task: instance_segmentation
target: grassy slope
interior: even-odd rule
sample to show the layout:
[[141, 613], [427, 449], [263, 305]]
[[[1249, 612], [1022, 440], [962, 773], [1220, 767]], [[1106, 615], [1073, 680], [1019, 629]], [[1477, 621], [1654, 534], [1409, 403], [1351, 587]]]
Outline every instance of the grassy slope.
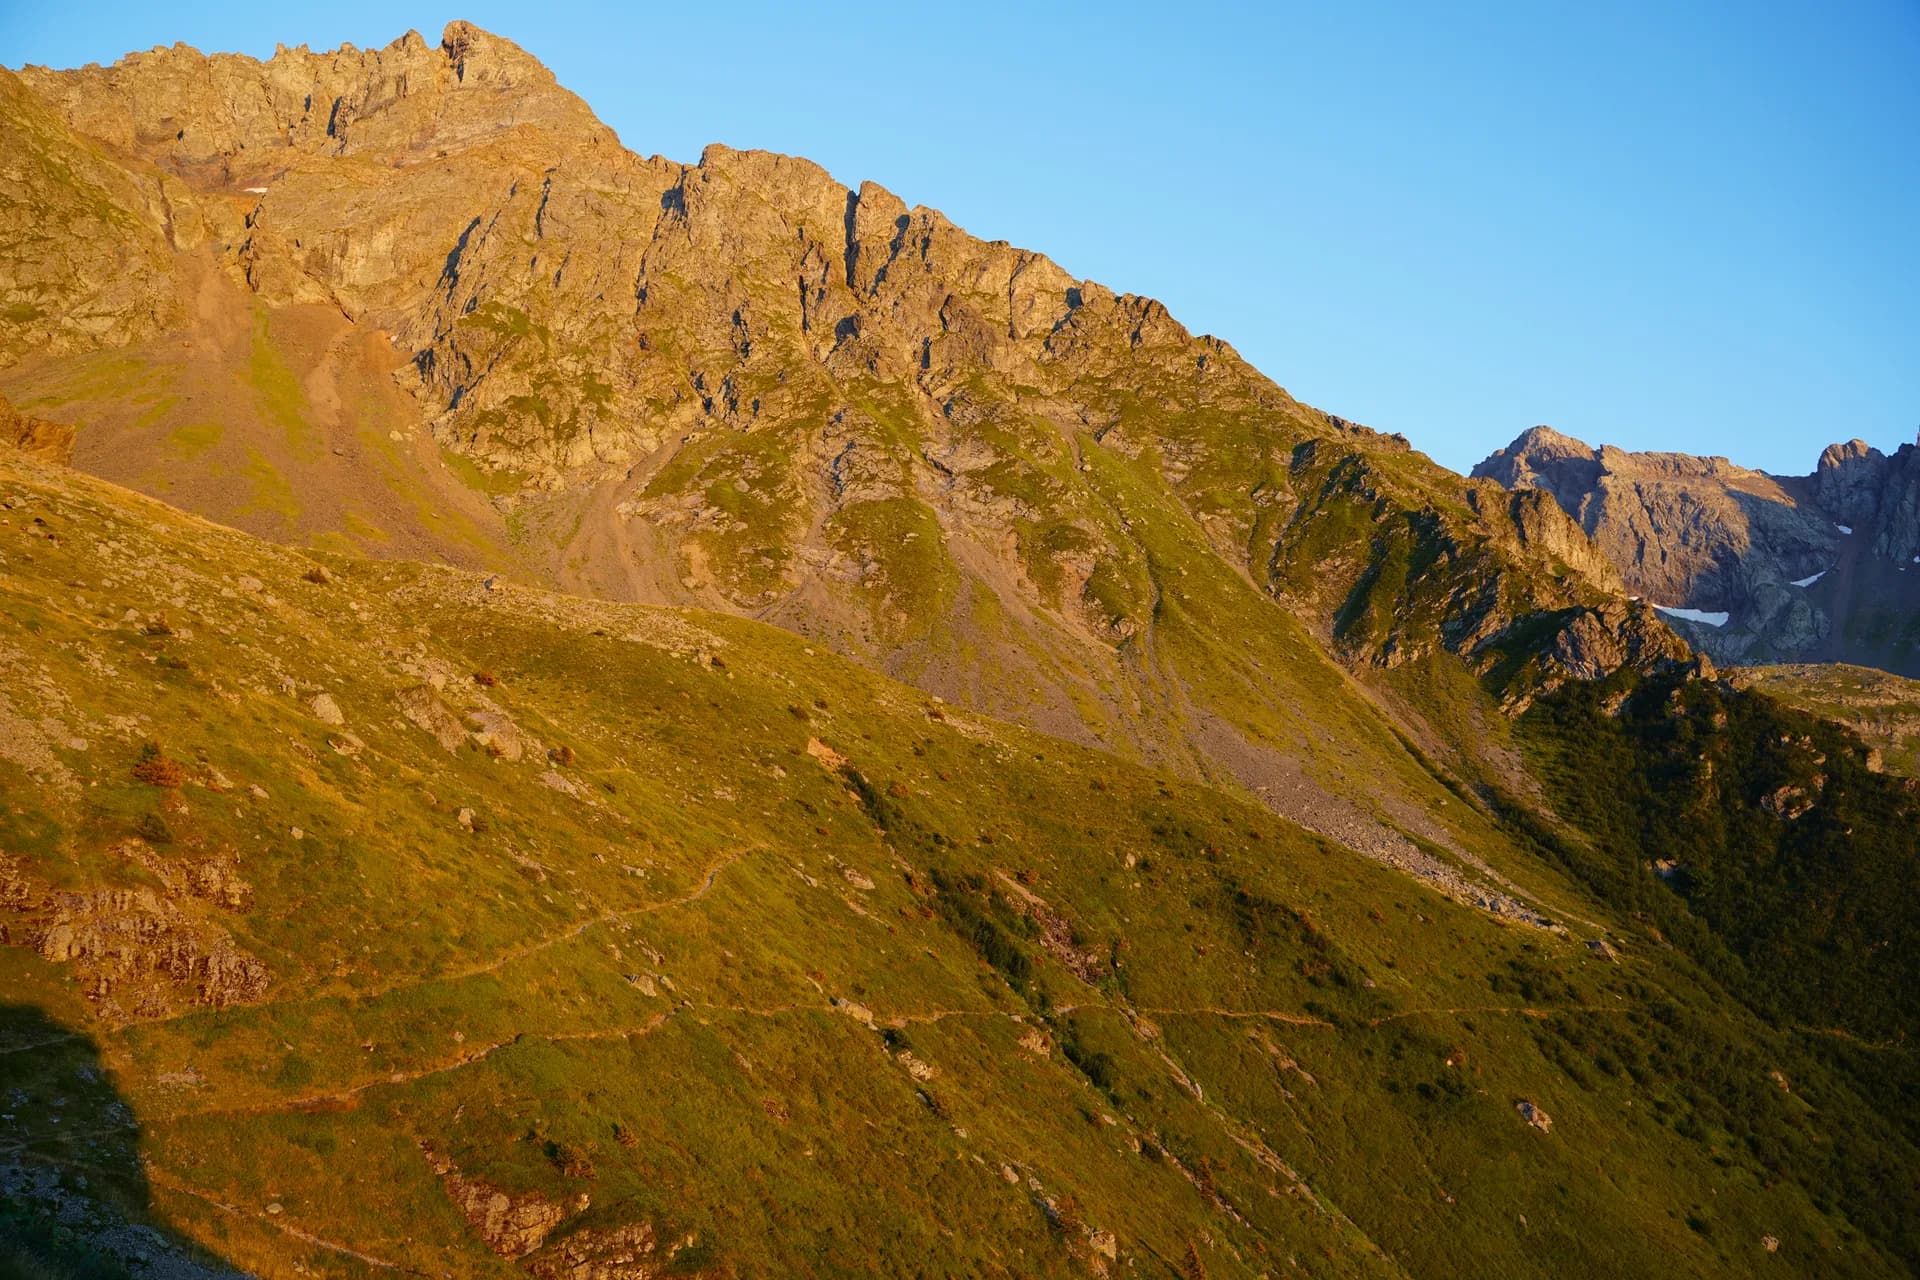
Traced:
[[1880, 753], [1886, 770], [1910, 777], [1920, 776], [1920, 682], [1872, 669], [1841, 664], [1801, 664], [1730, 669], [1728, 676], [1741, 687], [1759, 690], [1791, 706], [1846, 725]]
[[[1850, 1120], [1837, 1114], [1817, 1145], [1795, 1126], [1749, 1111], [1716, 1087], [1694, 1120], [1742, 1134], [1747, 1150], [1777, 1176], [1798, 1176], [1823, 1197], [1854, 1205], [1858, 1220], [1910, 1260], [1920, 1248], [1920, 1205], [1911, 1176], [1917, 1116], [1911, 1036], [1918, 992], [1911, 906], [1920, 885], [1920, 786], [1867, 768], [1867, 748], [1843, 728], [1765, 696], [1713, 683], [1621, 674], [1599, 684], [1570, 686], [1541, 701], [1519, 721], [1517, 738], [1557, 808], [1584, 836], [1538, 828], [1542, 850], [1657, 939], [1699, 961], [1734, 999], [1765, 1014], [1795, 1038], [1775, 1054], [1780, 1088], [1816, 1074], [1842, 1078], [1866, 1103]], [[1704, 1079], [1724, 1076], [1725, 1066], [1702, 1064]]]
[[[138, 1133], [71, 1077], [94, 1051], [81, 1039], [0, 1054], [0, 1084], [71, 1104], [29, 1109], [9, 1154], [127, 1186], [114, 1156], [137, 1140], [157, 1218], [265, 1274], [377, 1271], [353, 1254], [438, 1273], [513, 1274], [464, 1223], [423, 1149], [502, 1192], [571, 1207], [540, 1260], [615, 1224], [647, 1223], [679, 1270], [719, 1274], [941, 1271], [1077, 1275], [1097, 1261], [1094, 1231], [1114, 1233], [1120, 1266], [1163, 1274], [1195, 1252], [1210, 1274], [1749, 1274], [1771, 1234], [1792, 1266], [1877, 1273], [1891, 1264], [1793, 1175], [1770, 1174], [1706, 1105], [1701, 1083], [1820, 1142], [1832, 1115], [1858, 1121], [1862, 1106], [1831, 1072], [1781, 1093], [1764, 1072], [1792, 1043], [1744, 1016], [1673, 954], [1635, 944], [1614, 964], [1571, 940], [1499, 924], [1225, 794], [947, 708], [751, 622], [496, 589], [452, 572], [334, 559], [332, 584], [306, 581], [312, 561], [74, 475], [13, 461], [0, 472], [0, 665], [10, 721], [0, 847], [33, 885], [156, 887], [229, 854], [252, 891], [240, 909], [172, 893], [198, 927], [220, 927], [272, 973], [261, 1001], [209, 1010], [165, 977], [123, 978], [105, 1002], [81, 998], [90, 960], [54, 964], [22, 945], [0, 949], [0, 988], [93, 1039]], [[400, 715], [395, 697], [439, 677], [450, 709], [495, 712], [496, 755], [469, 738], [450, 752]], [[186, 767], [179, 790], [139, 784], [129, 773], [148, 737]], [[1521, 1099], [1554, 1116], [1550, 1134], [1520, 1120]], [[172, 839], [128, 846], [151, 814]], [[312, 714], [321, 691], [345, 713], [338, 727]]]
[[435, 450], [409, 428], [416, 410], [391, 379], [397, 356], [380, 335], [356, 330], [333, 311], [317, 307], [269, 307], [202, 261], [183, 255], [176, 269], [196, 286], [205, 316], [193, 330], [109, 351], [26, 360], [5, 370], [4, 383], [15, 402], [80, 425], [74, 465], [261, 536], [359, 554], [437, 560], [472, 568], [505, 569], [515, 563], [507, 531], [471, 461]]

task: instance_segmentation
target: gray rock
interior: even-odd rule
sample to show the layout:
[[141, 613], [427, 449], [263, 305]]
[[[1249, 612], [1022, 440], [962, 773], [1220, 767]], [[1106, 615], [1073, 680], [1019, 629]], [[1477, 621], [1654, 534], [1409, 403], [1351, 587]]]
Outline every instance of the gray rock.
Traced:
[[[1583, 529], [1629, 590], [1660, 606], [1730, 615], [1722, 627], [1668, 616], [1667, 621], [1700, 651], [1725, 664], [1835, 659], [1920, 675], [1920, 477], [1920, 446], [1903, 446], [1890, 457], [1859, 439], [1827, 447], [1809, 477], [1774, 476], [1720, 458], [1593, 447], [1549, 428], [1536, 426], [1474, 468], [1474, 477], [1491, 478], [1516, 491], [1543, 490]], [[1577, 669], [1605, 659], [1591, 650], [1598, 637], [1570, 633], [1565, 656]]]

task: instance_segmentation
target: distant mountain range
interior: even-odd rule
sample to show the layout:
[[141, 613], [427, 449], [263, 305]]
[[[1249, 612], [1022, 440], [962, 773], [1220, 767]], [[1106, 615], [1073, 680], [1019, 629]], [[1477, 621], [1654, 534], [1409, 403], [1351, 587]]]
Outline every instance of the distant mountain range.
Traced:
[[1890, 457], [1858, 439], [1826, 448], [1810, 476], [1775, 476], [1736, 465], [1723, 458], [1593, 447], [1546, 427], [1535, 427], [1476, 466], [1472, 473], [1515, 488], [1550, 492], [1618, 571], [1630, 590], [1657, 604], [1692, 643], [1723, 663], [1846, 662], [1920, 676], [1920, 448], [1905, 444]]

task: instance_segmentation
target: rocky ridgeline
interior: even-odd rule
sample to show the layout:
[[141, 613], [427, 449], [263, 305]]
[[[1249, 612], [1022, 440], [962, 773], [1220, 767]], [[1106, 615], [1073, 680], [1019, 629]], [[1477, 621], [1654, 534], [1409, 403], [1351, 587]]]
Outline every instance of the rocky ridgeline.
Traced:
[[1920, 667], [1920, 447], [1905, 445], [1889, 456], [1858, 439], [1826, 448], [1811, 476], [1776, 476], [1739, 466], [1723, 458], [1593, 447], [1548, 428], [1536, 426], [1474, 468], [1474, 476], [1495, 479], [1512, 489], [1548, 491], [1591, 538], [1631, 590], [1661, 605], [1708, 615], [1704, 620], [1682, 621], [1690, 640], [1718, 660], [1729, 662], [1832, 660], [1861, 662], [1912, 675]]

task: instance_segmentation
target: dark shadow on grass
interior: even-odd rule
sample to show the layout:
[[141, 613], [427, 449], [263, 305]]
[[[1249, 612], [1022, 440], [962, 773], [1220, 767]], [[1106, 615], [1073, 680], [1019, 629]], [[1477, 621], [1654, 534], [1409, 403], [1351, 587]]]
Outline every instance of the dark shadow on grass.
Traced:
[[0, 1275], [28, 1280], [121, 1280], [134, 1277], [165, 1277], [169, 1280], [231, 1280], [244, 1274], [169, 1231], [157, 1219], [138, 1151], [139, 1128], [132, 1110], [114, 1089], [92, 1039], [65, 1026], [33, 1006], [0, 1003]]

